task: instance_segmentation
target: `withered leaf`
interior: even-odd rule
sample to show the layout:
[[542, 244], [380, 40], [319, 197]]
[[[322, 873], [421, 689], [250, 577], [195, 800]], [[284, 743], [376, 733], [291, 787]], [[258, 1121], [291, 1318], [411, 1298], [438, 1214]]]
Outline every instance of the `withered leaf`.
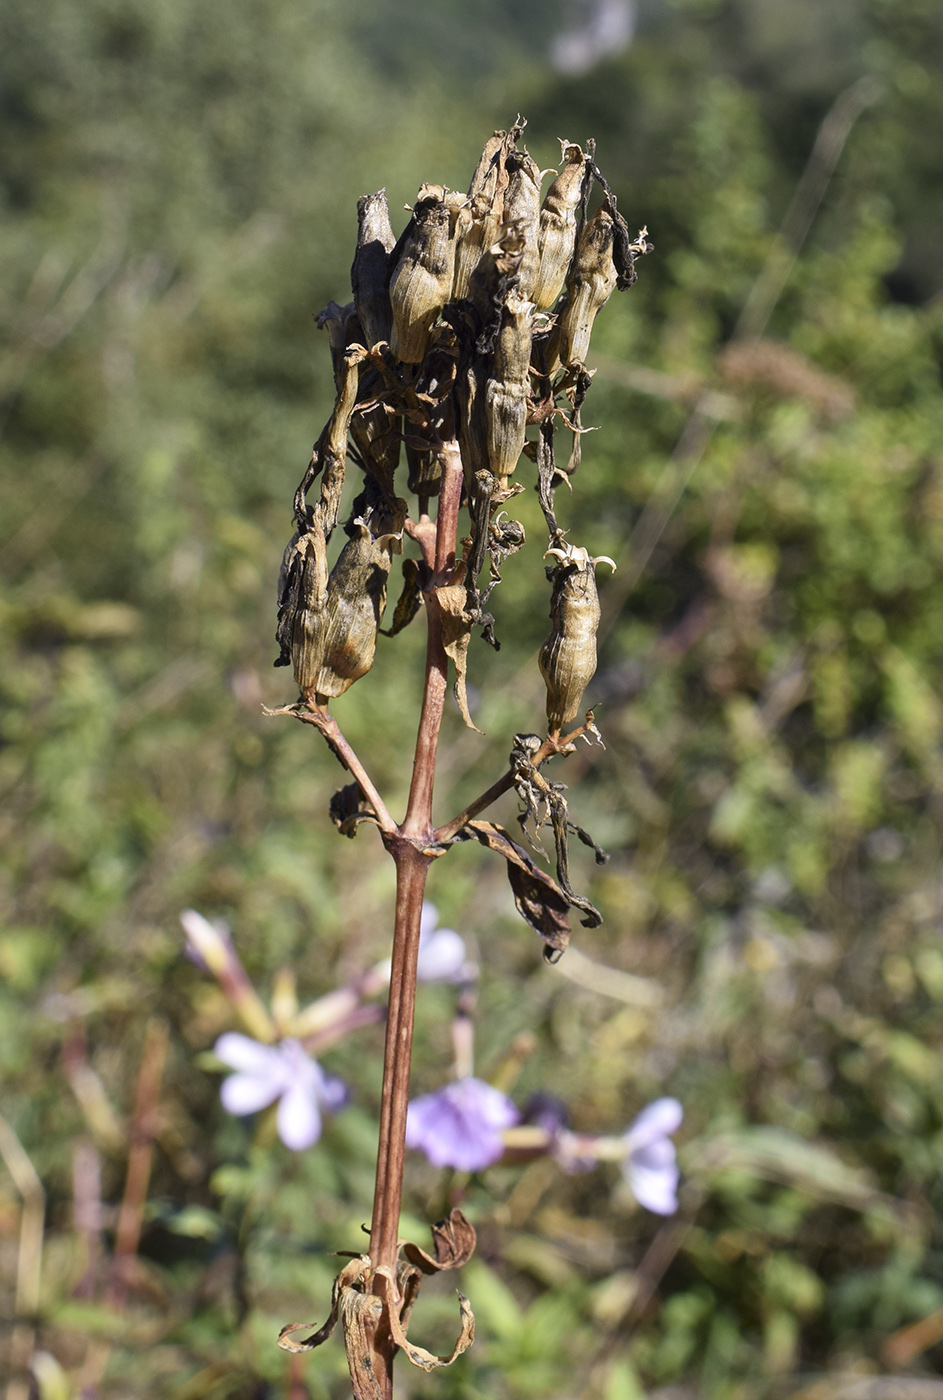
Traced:
[[383, 635], [393, 637], [403, 630], [415, 616], [422, 603], [419, 568], [416, 560], [407, 557], [402, 560], [403, 588], [396, 604], [390, 629], [379, 629]]
[[337, 790], [332, 796], [329, 806], [329, 815], [341, 834], [351, 839], [355, 836], [359, 825], [366, 821], [377, 823], [377, 819], [363, 795], [358, 783], [351, 783]]
[[475, 839], [504, 857], [507, 863], [508, 876], [517, 909], [523, 919], [538, 932], [545, 942], [544, 957], [550, 963], [558, 961], [568, 945], [571, 929], [567, 913], [570, 901], [552, 878], [542, 870], [525, 850], [515, 843], [504, 829], [492, 823], [473, 821], [461, 829], [456, 839]]
[[450, 1216], [431, 1226], [435, 1252], [435, 1259], [416, 1245], [408, 1242], [403, 1244], [403, 1251], [409, 1261], [426, 1274], [433, 1274], [437, 1272], [462, 1267], [472, 1256], [476, 1246], [476, 1231], [458, 1207], [451, 1211]]
[[306, 1330], [316, 1325], [311, 1323], [288, 1323], [281, 1329], [277, 1341], [278, 1346], [282, 1349], [293, 1353], [310, 1351], [323, 1344], [330, 1336], [336, 1324], [342, 1291], [348, 1288], [356, 1280], [362, 1278], [370, 1266], [370, 1258], [365, 1255], [359, 1255], [344, 1266], [334, 1281], [332, 1292], [332, 1305], [328, 1319], [311, 1337], [299, 1342], [290, 1339], [292, 1333]]
[[473, 722], [468, 708], [466, 686], [467, 653], [474, 617], [466, 610], [467, 592], [465, 582], [465, 565], [461, 563], [457, 566], [452, 584], [437, 589], [435, 594], [441, 610], [444, 651], [454, 664], [456, 676], [453, 688], [453, 693], [465, 723], [476, 732], [481, 733]]
[[[355, 1400], [384, 1400], [386, 1392], [381, 1378], [377, 1374], [373, 1364], [373, 1348], [372, 1339], [384, 1310], [384, 1303], [376, 1294], [362, 1292], [352, 1285], [341, 1289], [340, 1311], [346, 1353], [353, 1393]], [[395, 1310], [389, 1309], [390, 1320], [396, 1317]]]
[[[472, 1345], [475, 1334], [475, 1319], [468, 1299], [457, 1290], [461, 1315], [461, 1331], [451, 1354], [447, 1356], [437, 1356], [410, 1341], [395, 1308], [390, 1308], [387, 1314], [390, 1330], [394, 1340], [415, 1367], [428, 1371], [450, 1365]], [[391, 1277], [390, 1271], [382, 1265], [376, 1272]], [[368, 1400], [372, 1400], [371, 1392], [363, 1392]]]

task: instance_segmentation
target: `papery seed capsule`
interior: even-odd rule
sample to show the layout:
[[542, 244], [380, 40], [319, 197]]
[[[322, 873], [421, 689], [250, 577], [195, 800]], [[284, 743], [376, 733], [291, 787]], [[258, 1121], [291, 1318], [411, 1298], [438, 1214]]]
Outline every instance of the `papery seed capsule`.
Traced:
[[527, 420], [530, 359], [533, 325], [533, 303], [512, 295], [506, 303], [486, 382], [484, 399], [489, 467], [503, 489], [508, 478], [514, 471], [524, 446]]
[[591, 558], [586, 550], [563, 542], [550, 548], [546, 553], [560, 561], [552, 574], [551, 629], [539, 653], [539, 666], [547, 687], [547, 715], [550, 734], [557, 734], [563, 725], [574, 719], [579, 711], [585, 689], [597, 669], [596, 634], [601, 619], [594, 570], [598, 562], [615, 563], [606, 557]]
[[504, 194], [507, 184], [506, 160], [522, 128], [515, 126], [510, 132], [496, 131], [486, 144], [468, 190], [469, 221], [461, 233], [456, 250], [452, 300], [460, 300], [469, 294], [470, 279], [481, 257], [494, 242], [504, 218]]
[[389, 256], [395, 245], [395, 239], [390, 223], [388, 204], [385, 189], [374, 194], [362, 196], [358, 201], [358, 240], [351, 271], [351, 285], [358, 317], [362, 327], [367, 348], [390, 339], [393, 319], [389, 288]]
[[[399, 461], [401, 440], [400, 419], [388, 404], [378, 399], [383, 383], [375, 368], [367, 368], [361, 372], [357, 388], [357, 398], [348, 426], [355, 461], [377, 480], [386, 496], [392, 500], [394, 492], [394, 475]], [[318, 317], [318, 326], [329, 330], [337, 386], [339, 391], [347, 373], [344, 347], [365, 343], [368, 339], [352, 303], [342, 308], [332, 301]]]
[[386, 601], [387, 582], [391, 566], [390, 535], [375, 540], [363, 519], [354, 522], [354, 534], [344, 547], [328, 578], [326, 603], [320, 618], [320, 660], [315, 672], [301, 688], [321, 701], [341, 695], [373, 666], [377, 633]]
[[617, 272], [613, 259], [613, 219], [604, 204], [585, 225], [580, 236], [572, 269], [566, 281], [567, 300], [559, 319], [555, 344], [558, 360], [566, 366], [576, 363], [585, 364], [589, 349], [591, 333], [596, 315], [609, 298], [617, 285]]
[[319, 330], [327, 330], [330, 344], [330, 349], [335, 386], [339, 389], [344, 376], [344, 352], [350, 341], [348, 334], [348, 326], [352, 317], [356, 322], [355, 307], [353, 301], [342, 306], [332, 299], [316, 318], [316, 325]]
[[576, 245], [577, 224], [576, 212], [580, 202], [586, 168], [586, 158], [578, 145], [561, 141], [562, 170], [549, 189], [540, 212], [538, 243], [539, 249], [539, 264], [533, 295], [537, 309], [548, 309], [554, 304], [563, 288]]
[[441, 185], [423, 185], [420, 189], [407, 237], [390, 282], [390, 294], [393, 317], [391, 345], [394, 355], [403, 363], [420, 363], [425, 355], [432, 325], [451, 295], [455, 247], [453, 232], [457, 209], [445, 201], [447, 192]]
[[487, 329], [495, 320], [496, 312], [505, 302], [509, 291], [517, 288], [517, 277], [527, 244], [524, 226], [517, 221], [502, 226], [495, 241], [482, 256], [477, 265], [469, 285], [469, 300], [477, 313], [480, 324]]
[[327, 597], [328, 577], [326, 547], [322, 531], [315, 525], [313, 529], [295, 538], [287, 547], [282, 568], [292, 595], [289, 625], [291, 658], [294, 677], [301, 691], [307, 691], [318, 675], [323, 654], [323, 618]]
[[537, 277], [540, 259], [539, 246], [540, 193], [541, 172], [527, 151], [514, 151], [507, 157], [508, 185], [504, 199], [504, 223], [517, 223], [524, 238], [523, 256], [517, 274], [519, 295], [532, 299]]
[[418, 496], [426, 499], [439, 494], [442, 472], [442, 459], [437, 451], [420, 449], [407, 441], [406, 452], [408, 467], [408, 488]]

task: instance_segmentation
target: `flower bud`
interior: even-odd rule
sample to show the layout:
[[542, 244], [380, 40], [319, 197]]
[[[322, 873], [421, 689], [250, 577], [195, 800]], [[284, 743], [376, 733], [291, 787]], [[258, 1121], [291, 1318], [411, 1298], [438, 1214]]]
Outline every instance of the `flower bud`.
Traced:
[[594, 572], [596, 563], [607, 562], [615, 569], [615, 563], [607, 557], [591, 558], [585, 549], [563, 542], [546, 551], [560, 562], [552, 573], [551, 630], [539, 653], [539, 666], [547, 687], [547, 714], [550, 733], [555, 734], [578, 714], [585, 689], [595, 673], [597, 663], [596, 634], [601, 617]]

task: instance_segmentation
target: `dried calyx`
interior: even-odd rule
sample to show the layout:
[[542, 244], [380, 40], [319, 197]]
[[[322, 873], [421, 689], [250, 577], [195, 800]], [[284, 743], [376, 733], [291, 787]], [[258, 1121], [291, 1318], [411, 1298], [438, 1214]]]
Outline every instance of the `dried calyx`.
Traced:
[[608, 563], [615, 572], [615, 562], [607, 556], [591, 557], [585, 548], [575, 547], [559, 537], [545, 553], [559, 562], [547, 572], [553, 586], [551, 602], [551, 629], [540, 651], [539, 664], [547, 689], [547, 718], [551, 736], [558, 736], [563, 725], [575, 719], [580, 709], [585, 689], [595, 673], [597, 661], [596, 635], [601, 617], [595, 578], [595, 566], [601, 562]]
[[[361, 197], [349, 304], [330, 303], [317, 322], [328, 330], [338, 397], [295, 496], [296, 533], [286, 550], [279, 596], [279, 665], [291, 665], [306, 702], [322, 707], [371, 669], [378, 630], [394, 636], [416, 614], [430, 588], [456, 581], [431, 579], [418, 560], [404, 559], [404, 587], [391, 627], [380, 629], [392, 554], [399, 551], [407, 507], [396, 495], [401, 449], [405, 446], [409, 489], [417, 498], [419, 519], [440, 489], [442, 443], [457, 437], [461, 452], [469, 517], [461, 626], [469, 633], [476, 623], [495, 647], [494, 620], [483, 608], [504, 560], [523, 544], [523, 527], [500, 511], [522, 487], [513, 479], [523, 454], [537, 460], [537, 490], [549, 526], [551, 553], [561, 547], [553, 490], [580, 465], [581, 406], [592, 379], [585, 364], [595, 317], [615, 288], [632, 285], [636, 258], [651, 250], [644, 229], [634, 240], [595, 161], [594, 145], [561, 140], [559, 170], [542, 172], [520, 141], [525, 123], [519, 120], [488, 139], [466, 192], [424, 182], [400, 238], [394, 236], [385, 190]], [[553, 698], [547, 709], [552, 733], [574, 717], [587, 679], [595, 593], [590, 571], [562, 560], [554, 575], [553, 629], [540, 658]], [[344, 548], [331, 569], [327, 549], [336, 524], [348, 457], [372, 488], [368, 508], [350, 516]], [[574, 433], [566, 466], [555, 464], [554, 435], [561, 422]], [[591, 213], [593, 185], [601, 187], [604, 201]], [[541, 201], [542, 180], [554, 176]], [[478, 584], [488, 562], [487, 585]], [[317, 482], [318, 500], [307, 501]]]
[[[472, 1342], [475, 1319], [461, 1294], [462, 1332], [450, 1355], [437, 1357], [408, 1341], [408, 1318], [423, 1274], [461, 1266], [474, 1248], [474, 1232], [458, 1211], [434, 1230], [435, 1254], [397, 1244], [409, 1070], [410, 934], [416, 931], [426, 864], [457, 842], [475, 840], [505, 860], [517, 909], [544, 939], [544, 956], [554, 962], [568, 945], [572, 907], [591, 928], [602, 916], [569, 882], [568, 841], [575, 834], [603, 862], [605, 854], [570, 817], [564, 786], [543, 776], [546, 759], [571, 752], [578, 737], [600, 741], [591, 710], [570, 733], [596, 666], [596, 636], [600, 615], [594, 567], [605, 560], [569, 543], [555, 515], [555, 490], [581, 466], [582, 408], [593, 379], [587, 361], [595, 318], [615, 290], [633, 285], [637, 258], [651, 250], [643, 229], [634, 240], [595, 159], [594, 143], [561, 142], [560, 168], [543, 172], [520, 143], [523, 121], [488, 139], [466, 192], [423, 183], [399, 239], [393, 232], [385, 190], [361, 197], [349, 303], [330, 302], [317, 321], [328, 332], [336, 393], [332, 410], [293, 498], [294, 533], [285, 551], [279, 585], [276, 665], [291, 666], [302, 698], [281, 710], [317, 727], [354, 781], [335, 794], [330, 813], [341, 834], [352, 837], [364, 821], [378, 825], [401, 878], [394, 955], [399, 1001], [392, 1000], [370, 1254], [354, 1256], [335, 1280], [330, 1318], [304, 1342], [293, 1340], [302, 1323], [284, 1328], [279, 1343], [289, 1351], [311, 1350], [342, 1323], [355, 1397], [388, 1398], [396, 1349], [424, 1370], [449, 1364]], [[522, 457], [536, 464], [534, 484], [548, 530], [551, 628], [538, 659], [547, 687], [547, 735], [516, 734], [507, 772], [453, 821], [435, 830], [431, 818], [434, 769], [447, 667], [454, 670], [453, 693], [466, 724], [474, 728], [465, 682], [474, 627], [496, 648], [493, 616], [484, 610], [508, 560], [525, 547], [525, 530], [507, 509], [524, 486], [515, 479]], [[406, 819], [397, 826], [377, 788], [326, 707], [373, 667], [379, 633], [394, 637], [423, 611], [429, 627], [423, 711]], [[499, 825], [474, 818], [509, 789], [519, 797], [522, 834], [539, 852], [539, 831], [548, 824], [554, 837], [555, 880]], [[402, 586], [388, 626], [381, 627], [393, 561], [407, 542], [420, 550], [402, 560]], [[361, 477], [337, 548], [331, 539], [340, 521], [349, 462]], [[565, 464], [556, 462], [555, 437], [562, 424], [573, 436]], [[461, 504], [468, 511], [465, 531], [457, 524]], [[543, 200], [542, 181], [555, 175]]]
[[277, 1343], [284, 1350], [295, 1353], [313, 1350], [328, 1340], [340, 1319], [355, 1396], [380, 1398], [383, 1393], [370, 1361], [373, 1337], [382, 1321], [386, 1322], [394, 1341], [415, 1367], [428, 1371], [452, 1364], [474, 1341], [475, 1321], [468, 1299], [458, 1291], [461, 1320], [461, 1331], [450, 1355], [438, 1356], [410, 1341], [407, 1334], [410, 1316], [423, 1276], [460, 1267], [472, 1257], [476, 1242], [475, 1230], [457, 1207], [448, 1217], [432, 1227], [435, 1257], [415, 1245], [403, 1241], [395, 1272], [386, 1266], [375, 1266], [368, 1254], [354, 1255], [334, 1281], [330, 1317], [303, 1341], [296, 1341], [293, 1334], [316, 1326], [309, 1323], [291, 1323], [282, 1328]]

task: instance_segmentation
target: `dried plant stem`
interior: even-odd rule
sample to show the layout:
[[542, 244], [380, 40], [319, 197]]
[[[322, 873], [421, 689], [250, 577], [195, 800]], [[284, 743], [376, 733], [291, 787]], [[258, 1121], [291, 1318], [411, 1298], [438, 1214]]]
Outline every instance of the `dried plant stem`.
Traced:
[[41, 1270], [44, 1232], [45, 1192], [34, 1166], [10, 1124], [0, 1115], [0, 1155], [13, 1180], [22, 1202], [14, 1310], [15, 1320], [10, 1336], [10, 1380], [6, 1390], [7, 1400], [26, 1400], [31, 1388], [26, 1375], [32, 1355], [35, 1337], [35, 1323], [39, 1307]]
[[290, 714], [305, 723], [311, 724], [323, 734], [330, 747], [344, 767], [351, 773], [364, 796], [373, 808], [381, 831], [390, 836], [397, 831], [396, 825], [368, 774], [330, 712], [325, 708], [312, 708], [303, 700], [295, 704], [274, 709], [265, 709], [266, 715]]
[[[433, 833], [435, 841], [444, 844], [452, 840], [460, 830], [500, 797], [514, 787], [514, 772], [510, 769], [506, 773], [457, 816]], [[565, 755], [572, 752], [572, 743], [587, 731], [587, 723], [567, 735], [546, 737], [532, 758], [533, 766], [537, 769], [548, 759], [556, 755]]]
[[164, 1021], [154, 1018], [147, 1025], [145, 1045], [138, 1079], [125, 1188], [118, 1218], [110, 1278], [106, 1292], [106, 1305], [119, 1311], [124, 1306], [130, 1261], [136, 1256], [140, 1237], [153, 1157], [157, 1105], [168, 1045], [168, 1028]]
[[[436, 853], [430, 848], [433, 839], [432, 804], [437, 749], [448, 679], [440, 610], [434, 589], [449, 582], [455, 565], [455, 545], [462, 485], [462, 466], [457, 444], [451, 443], [442, 448], [443, 470], [436, 527], [424, 521], [411, 532], [421, 545], [434, 582], [426, 596], [427, 646], [424, 691], [406, 817], [394, 835], [386, 835], [386, 844], [396, 864], [397, 890], [376, 1180], [371, 1230], [370, 1257], [374, 1270], [386, 1266], [395, 1278], [405, 1155], [405, 1135], [415, 1003], [421, 911], [428, 868]], [[384, 1316], [372, 1340], [372, 1372], [385, 1396], [392, 1396], [392, 1368], [396, 1347]], [[374, 1289], [383, 1296], [390, 1284], [382, 1275], [374, 1275]]]

